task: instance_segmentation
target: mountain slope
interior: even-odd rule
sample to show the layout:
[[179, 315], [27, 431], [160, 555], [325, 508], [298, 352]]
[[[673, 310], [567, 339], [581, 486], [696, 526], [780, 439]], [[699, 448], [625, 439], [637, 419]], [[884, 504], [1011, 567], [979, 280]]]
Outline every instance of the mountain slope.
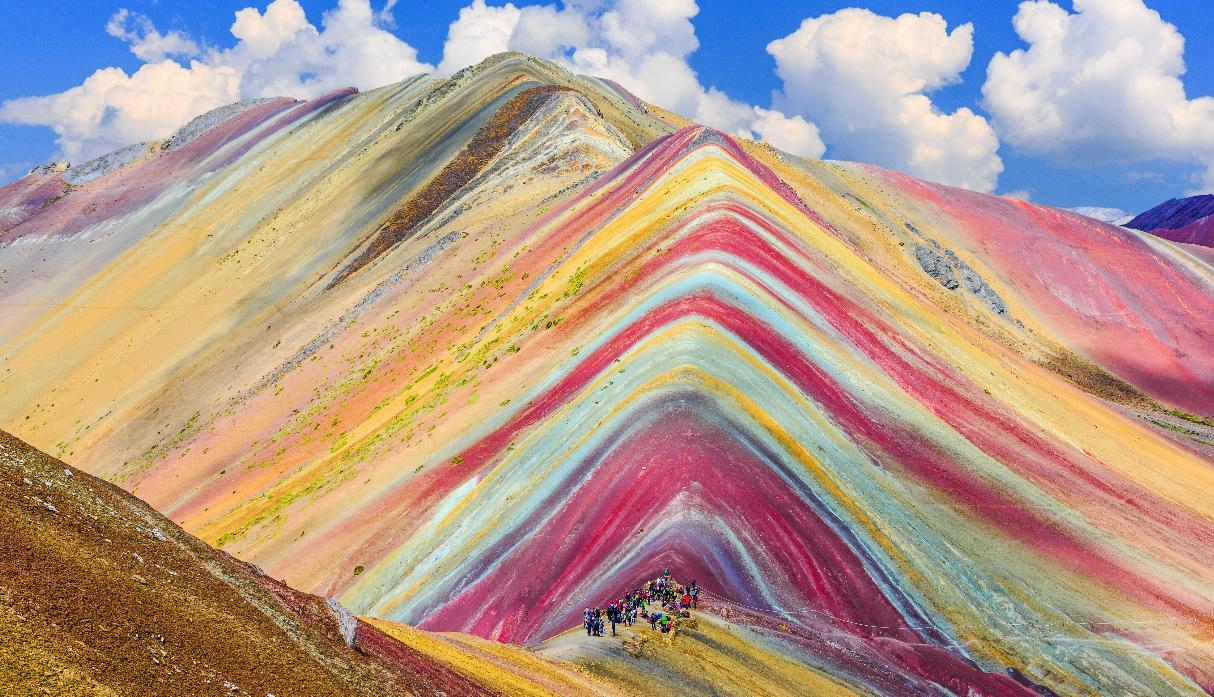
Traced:
[[494, 693], [359, 622], [338, 606], [292, 590], [255, 569], [197, 541], [131, 495], [57, 461], [0, 430], [0, 576], [4, 577], [0, 631], [0, 693], [33, 694], [49, 689], [55, 694], [309, 694], [487, 694]]
[[855, 695], [820, 673], [778, 658], [764, 676], [754, 673], [750, 662], [774, 659], [760, 644], [723, 620], [699, 612], [701, 630], [684, 630], [678, 643], [662, 642], [645, 630], [620, 632], [639, 644], [646, 663], [639, 666], [620, 643], [607, 639], [593, 647], [612, 659], [613, 669], [603, 671], [603, 661], [568, 654], [555, 658], [461, 634], [435, 634], [372, 618], [354, 618], [338, 605], [293, 590], [248, 565], [207, 547], [127, 493], [49, 457], [0, 430], [0, 569], [5, 580], [0, 597], [0, 694], [90, 694], [465, 695], [607, 695], [668, 694], [675, 686], [693, 684], [691, 666], [710, 667], [720, 679], [715, 688], [720, 694], [799, 694], [807, 684]]
[[[862, 164], [805, 161], [678, 121], [601, 82], [510, 54], [442, 82], [423, 77], [316, 108], [259, 140], [232, 133], [267, 133], [278, 112], [214, 135], [197, 168], [157, 181], [161, 191], [133, 210], [108, 202], [124, 181], [149, 177], [173, 150], [88, 182], [28, 216], [6, 236], [0, 423], [137, 492], [186, 528], [300, 588], [339, 597], [357, 613], [534, 645], [575, 626], [581, 608], [669, 566], [783, 635], [763, 651], [826, 673], [849, 689], [887, 694], [1054, 692], [1199, 694], [1214, 682], [1211, 468], [1214, 362], [1205, 321], [1214, 314], [1214, 267], [1185, 247], [1069, 213], [930, 184]], [[105, 223], [55, 217], [60, 206], [94, 200]], [[31, 203], [56, 186], [22, 180], [4, 194]]]

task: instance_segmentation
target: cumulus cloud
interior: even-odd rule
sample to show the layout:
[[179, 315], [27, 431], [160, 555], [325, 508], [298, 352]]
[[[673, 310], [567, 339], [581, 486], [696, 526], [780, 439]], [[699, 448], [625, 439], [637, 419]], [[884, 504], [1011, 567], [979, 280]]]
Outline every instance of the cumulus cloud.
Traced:
[[[390, 33], [392, 0], [375, 10], [368, 0], [342, 0], [322, 16], [319, 28], [309, 20], [298, 0], [273, 0], [262, 10], [251, 6], [236, 12], [230, 30], [235, 43], [226, 49], [203, 45], [178, 30], [162, 34], [147, 17], [122, 8], [111, 17], [106, 32], [124, 42], [145, 63], [131, 75], [118, 68], [99, 69], [78, 86], [54, 95], [14, 99], [0, 104], [0, 122], [50, 126], [58, 134], [59, 156], [76, 162], [133, 142], [162, 138], [200, 112], [241, 99], [269, 96], [311, 97], [349, 84], [363, 89], [388, 84], [435, 67], [419, 62], [415, 49]], [[691, 19], [700, 11], [694, 0], [588, 0], [561, 5], [489, 6], [482, 0], [473, 0], [450, 26], [437, 72], [443, 76], [503, 50], [517, 50], [562, 62], [573, 70], [614, 79], [649, 101], [732, 134], [764, 140], [796, 154], [818, 157], [825, 149], [815, 125], [802, 117], [736, 101], [719, 90], [704, 86], [686, 59], [699, 45]]]
[[1029, 47], [995, 55], [989, 63], [983, 91], [984, 105], [1003, 139], [1029, 153], [1047, 155], [1068, 164], [1094, 164], [1162, 159], [1198, 164], [1203, 170], [1197, 191], [1214, 191], [1214, 97], [1188, 98], [1180, 78], [1184, 72], [1184, 39], [1178, 30], [1140, 0], [1074, 0], [1072, 13], [1052, 2], [1037, 0], [1021, 3], [1012, 25]]
[[432, 66], [418, 61], [416, 49], [398, 38], [380, 24], [380, 15], [373, 10], [368, 0], [340, 0], [336, 8], [323, 14], [320, 31], [309, 22], [297, 0], [274, 0], [262, 14], [252, 7], [238, 11], [231, 32], [239, 41], [233, 48], [212, 53], [209, 59], [218, 64], [230, 65], [242, 75], [241, 94], [242, 98], [278, 96], [311, 97], [345, 86], [367, 89], [395, 82], [414, 74], [433, 70]]
[[787, 116], [780, 111], [754, 107], [756, 118], [751, 127], [760, 138], [776, 147], [791, 153], [823, 153], [825, 148], [816, 125], [809, 123], [800, 115]]
[[998, 140], [987, 120], [964, 107], [950, 113], [941, 112], [927, 95], [933, 90], [956, 82], [971, 60], [973, 27], [965, 23], [950, 32], [944, 19], [935, 13], [905, 14], [893, 19], [867, 10], [853, 8], [804, 20], [796, 31], [767, 45], [783, 85], [773, 103], [785, 112], [805, 117], [817, 124], [825, 134], [833, 155], [885, 165], [931, 180], [991, 192], [1004, 165], [997, 154]]
[[104, 68], [93, 73], [80, 85], [54, 95], [13, 99], [0, 104], [0, 120], [18, 124], [49, 126], [56, 132], [61, 159], [77, 162], [135, 142], [164, 137], [197, 114], [238, 99], [240, 78], [230, 69], [192, 62], [188, 69], [170, 60], [145, 65], [131, 75], [118, 68]]
[[764, 140], [795, 154], [816, 157], [824, 154], [823, 132], [832, 144], [832, 155], [880, 163], [931, 179], [991, 191], [1002, 166], [994, 133], [985, 120], [965, 107], [945, 114], [928, 97], [933, 90], [957, 81], [972, 57], [972, 27], [966, 23], [950, 31], [941, 16], [927, 13], [890, 18], [854, 9], [805, 20], [797, 31], [768, 45], [783, 84], [769, 105], [749, 104], [701, 81], [688, 59], [700, 47], [693, 22], [700, 10], [695, 0], [571, 0], [558, 4], [487, 5], [485, 0], [472, 0], [450, 26], [438, 68], [419, 61], [416, 50], [390, 32], [393, 0], [372, 7], [370, 0], [341, 0], [314, 25], [297, 0], [274, 0], [263, 8], [249, 7], [236, 12], [230, 30], [234, 43], [225, 49], [209, 45], [178, 31], [160, 32], [146, 16], [120, 9], [107, 24], [108, 33], [126, 42], [144, 64], [131, 75], [118, 68], [101, 68], [78, 86], [54, 95], [16, 99], [0, 104], [0, 121], [50, 126], [57, 132], [61, 156], [77, 161], [134, 141], [161, 138], [196, 114], [239, 99], [282, 95], [306, 98], [349, 84], [364, 89], [390, 83], [424, 70], [446, 75], [502, 50], [517, 50], [560, 62], [575, 71], [610, 78], [652, 103], [735, 135]]
[[825, 149], [815, 125], [802, 118], [734, 100], [720, 90], [702, 84], [687, 58], [700, 46], [691, 20], [700, 12], [695, 0], [612, 0], [568, 2], [561, 5], [487, 6], [480, 0], [462, 9], [458, 19], [450, 28], [439, 73], [449, 73], [503, 50], [515, 50], [556, 61], [575, 71], [612, 79], [646, 100], [687, 117], [738, 136], [765, 140], [796, 154], [819, 158]]
[[508, 50], [511, 37], [515, 33], [521, 13], [512, 3], [501, 7], [487, 7], [483, 0], [475, 0], [472, 4], [461, 9], [458, 18], [449, 27], [442, 58], [437, 71], [441, 75], [449, 75], [464, 67], [474, 64], [489, 56]]
[[200, 51], [199, 45], [183, 33], [175, 30], [162, 35], [148, 17], [122, 8], [111, 17], [106, 26], [106, 30], [109, 35], [128, 43], [133, 54], [145, 62], [159, 62], [172, 55], [188, 58], [198, 55]]
[[[55, 95], [11, 99], [0, 105], [0, 122], [48, 126], [56, 132], [60, 156], [76, 162], [134, 142], [162, 138], [197, 114], [240, 99], [267, 96], [313, 97], [339, 87], [354, 86], [363, 89], [384, 85], [434, 68], [417, 60], [416, 50], [384, 28], [383, 10], [375, 12], [367, 0], [340, 0], [335, 8], [323, 14], [320, 29], [310, 22], [297, 0], [274, 0], [262, 12], [250, 7], [237, 12], [230, 30], [237, 43], [227, 49], [203, 48], [181, 32], [160, 33], [147, 17], [122, 9], [107, 23], [107, 32], [124, 41], [145, 64], [131, 74], [114, 67], [99, 69], [77, 86]], [[190, 58], [186, 65], [170, 57]]]

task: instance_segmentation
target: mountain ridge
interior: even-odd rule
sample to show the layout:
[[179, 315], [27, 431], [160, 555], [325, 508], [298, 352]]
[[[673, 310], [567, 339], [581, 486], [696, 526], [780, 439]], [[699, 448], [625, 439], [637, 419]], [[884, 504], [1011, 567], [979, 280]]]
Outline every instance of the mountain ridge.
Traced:
[[1171, 241], [1197, 245], [1214, 249], [1214, 217], [1214, 195], [1207, 194], [1178, 199], [1171, 199], [1135, 217], [1125, 224], [1129, 227], [1145, 231], [1157, 236]]

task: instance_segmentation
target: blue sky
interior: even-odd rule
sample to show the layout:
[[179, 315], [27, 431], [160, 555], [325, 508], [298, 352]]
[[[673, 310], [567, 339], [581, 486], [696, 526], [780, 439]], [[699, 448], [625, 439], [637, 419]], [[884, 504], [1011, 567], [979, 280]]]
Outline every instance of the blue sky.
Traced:
[[[33, 165], [64, 157], [77, 160], [128, 140], [151, 139], [183, 118], [180, 110], [119, 123], [127, 107], [98, 102], [98, 123], [83, 121], [66, 102], [9, 101], [69, 91], [101, 68], [115, 67], [128, 77], [147, 64], [172, 60], [189, 69], [191, 58], [246, 76], [223, 87], [200, 82], [193, 102], [172, 94], [173, 79], [160, 80], [146, 98], [153, 104], [183, 102], [208, 106], [224, 94], [255, 97], [277, 87], [304, 98], [330, 84], [314, 74], [366, 88], [404, 77], [389, 70], [438, 69], [442, 74], [498, 43], [563, 60], [577, 69], [605, 71], [643, 96], [734, 133], [765, 137], [781, 147], [811, 155], [871, 161], [939, 181], [1028, 197], [1037, 202], [1060, 206], [1099, 205], [1140, 211], [1170, 197], [1207, 190], [1214, 181], [1214, 100], [1197, 99], [1214, 94], [1214, 47], [1208, 39], [1208, 1], [1180, 0], [1055, 0], [1056, 9], [1036, 7], [1021, 20], [1046, 29], [1071, 21], [1071, 31], [1054, 46], [1032, 46], [1012, 26], [1020, 4], [1005, 1], [729, 2], [722, 0], [608, 0], [547, 8], [518, 1], [470, 8], [473, 0], [400, 1], [360, 29], [352, 10], [340, 29], [324, 24], [324, 13], [337, 14], [337, 0], [301, 0], [304, 17], [321, 33], [323, 46], [301, 47], [281, 38], [260, 57], [248, 57], [231, 30], [236, 12], [248, 7], [269, 25], [268, 0], [185, 2], [137, 0], [95, 1], [84, 3], [10, 3], [0, 34], [5, 54], [0, 86], [0, 160], [0, 181], [12, 180]], [[1028, 48], [1033, 56], [1008, 67], [983, 98], [992, 56]], [[558, 20], [582, 37], [571, 46], [552, 46], [542, 27]], [[361, 36], [394, 36], [374, 52], [334, 51]], [[1177, 34], [1184, 37], [1182, 95], [1176, 90], [1180, 46], [1167, 50]], [[148, 41], [149, 32], [178, 41], [174, 48]], [[1090, 80], [1076, 74], [1102, 66], [1110, 73]], [[1029, 100], [1017, 91], [1052, 80]], [[1171, 115], [1167, 121], [1148, 123], [1160, 111]], [[770, 42], [784, 38], [782, 50], [769, 51]], [[615, 11], [623, 20], [609, 23], [603, 17]], [[799, 29], [807, 18], [815, 20], [813, 30]], [[460, 13], [468, 37], [459, 40]], [[208, 59], [206, 51], [229, 51]]]

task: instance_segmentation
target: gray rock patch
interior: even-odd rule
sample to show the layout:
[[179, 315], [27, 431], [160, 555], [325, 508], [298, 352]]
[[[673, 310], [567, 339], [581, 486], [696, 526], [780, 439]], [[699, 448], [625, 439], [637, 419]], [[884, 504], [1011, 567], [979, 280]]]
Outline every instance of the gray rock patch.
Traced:
[[186, 144], [218, 125], [242, 112], [254, 107], [274, 100], [274, 98], [261, 98], [237, 102], [219, 107], [194, 118], [164, 142], [164, 149], [168, 151]]
[[922, 245], [915, 244], [913, 248], [914, 255], [923, 271], [935, 279], [946, 288], [950, 290], [956, 289], [959, 285], [952, 266], [946, 257], [937, 252]]
[[65, 171], [70, 167], [70, 163], [66, 162], [53, 162], [37, 166], [31, 169], [28, 174], [43, 177], [47, 177]]
[[64, 172], [63, 178], [68, 184], [79, 185], [94, 180], [109, 174], [147, 155], [150, 149], [147, 143], [137, 143], [113, 151], [88, 161], [80, 165], [71, 167]]
[[946, 251], [947, 256], [960, 272], [962, 281], [966, 288], [988, 307], [997, 314], [1002, 315], [1006, 314], [1007, 310], [1006, 304], [994, 289], [970, 266], [964, 261], [958, 258], [951, 249]]
[[339, 628], [346, 645], [352, 648], [355, 646], [356, 635], [358, 624], [357, 618], [337, 600], [327, 597], [326, 602], [336, 615]]
[[923, 271], [938, 281], [941, 285], [950, 290], [954, 290], [962, 285], [991, 310], [999, 315], [1007, 315], [1007, 306], [1000, 296], [985, 280], [980, 274], [951, 250], [942, 248], [936, 240], [928, 240], [935, 249], [917, 243], [913, 248], [913, 253]]

